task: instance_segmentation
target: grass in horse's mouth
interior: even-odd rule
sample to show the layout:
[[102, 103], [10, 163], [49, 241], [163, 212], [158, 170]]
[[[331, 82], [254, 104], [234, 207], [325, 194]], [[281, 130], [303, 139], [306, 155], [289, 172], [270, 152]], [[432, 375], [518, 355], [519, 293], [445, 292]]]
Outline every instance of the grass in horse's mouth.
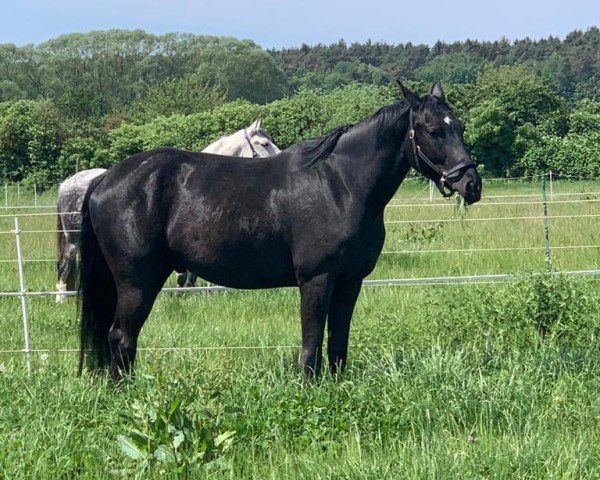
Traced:
[[461, 218], [465, 218], [468, 212], [468, 205], [465, 199], [460, 194], [456, 193], [454, 197], [455, 201], [455, 206], [454, 211], [455, 215]]

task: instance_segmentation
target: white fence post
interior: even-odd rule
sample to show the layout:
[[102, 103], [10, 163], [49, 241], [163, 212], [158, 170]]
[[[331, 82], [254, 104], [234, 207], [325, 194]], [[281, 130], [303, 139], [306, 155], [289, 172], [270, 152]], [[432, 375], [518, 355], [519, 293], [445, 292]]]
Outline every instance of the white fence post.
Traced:
[[430, 180], [429, 183], [429, 202], [432, 203], [433, 203], [433, 196], [435, 187], [434, 182]]
[[5, 183], [5, 209], [8, 209], [8, 183]]
[[33, 187], [34, 193], [34, 206], [38, 207], [37, 206], [37, 187], [35, 183], [34, 183]]
[[22, 313], [26, 359], [27, 369], [29, 374], [31, 373], [30, 350], [29, 329], [25, 282], [22, 251], [21, 247], [19, 222], [18, 217], [14, 217], [15, 228], [14, 232], [15, 234], [17, 253], [18, 267], [20, 290], [20, 297]]
[[553, 192], [553, 173], [551, 170], [549, 173], [549, 181], [550, 197], [551, 201], [554, 201]]

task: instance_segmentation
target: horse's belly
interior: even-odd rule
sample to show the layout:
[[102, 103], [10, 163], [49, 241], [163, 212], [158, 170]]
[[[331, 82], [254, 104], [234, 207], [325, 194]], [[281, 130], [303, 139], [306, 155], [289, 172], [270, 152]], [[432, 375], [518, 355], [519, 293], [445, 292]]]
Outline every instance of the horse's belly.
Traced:
[[218, 252], [198, 251], [196, 255], [191, 255], [186, 262], [186, 268], [205, 280], [221, 285], [236, 288], [246, 288], [250, 289], [279, 287], [296, 285], [296, 278], [291, 256], [284, 249], [271, 246], [260, 248], [242, 248], [228, 251], [226, 247]]

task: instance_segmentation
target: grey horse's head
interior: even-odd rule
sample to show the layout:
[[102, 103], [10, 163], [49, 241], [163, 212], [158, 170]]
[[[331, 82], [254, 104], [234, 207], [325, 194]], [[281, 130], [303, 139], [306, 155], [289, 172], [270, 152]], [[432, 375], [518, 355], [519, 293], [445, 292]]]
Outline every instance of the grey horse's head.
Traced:
[[253, 122], [250, 126], [245, 129], [244, 138], [245, 136], [246, 144], [240, 156], [247, 157], [266, 157], [275, 155], [281, 152], [269, 134], [261, 128], [262, 119], [259, 118]]

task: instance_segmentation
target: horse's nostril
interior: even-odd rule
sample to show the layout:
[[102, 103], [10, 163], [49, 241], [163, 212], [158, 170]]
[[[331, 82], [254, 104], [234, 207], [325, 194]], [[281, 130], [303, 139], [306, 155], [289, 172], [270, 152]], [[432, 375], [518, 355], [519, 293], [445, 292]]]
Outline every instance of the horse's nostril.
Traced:
[[475, 201], [479, 200], [481, 196], [481, 182], [476, 181], [472, 181], [467, 184], [466, 189], [469, 196]]

